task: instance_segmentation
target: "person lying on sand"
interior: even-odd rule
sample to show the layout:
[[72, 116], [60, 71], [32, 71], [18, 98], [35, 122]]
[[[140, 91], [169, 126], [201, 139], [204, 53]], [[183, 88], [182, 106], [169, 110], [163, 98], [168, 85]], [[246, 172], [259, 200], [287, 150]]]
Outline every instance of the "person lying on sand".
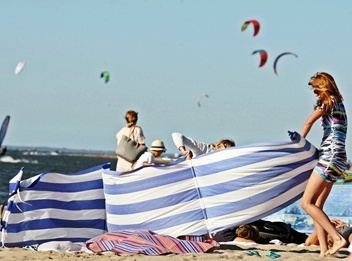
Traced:
[[259, 231], [257, 227], [252, 225], [247, 225], [242, 225], [237, 228], [235, 232], [236, 234], [236, 236], [234, 240], [233, 241], [235, 242], [247, 244], [256, 244], [259, 240]]
[[[347, 223], [337, 219], [332, 219], [331, 222], [339, 233], [346, 241], [346, 242], [343, 246], [343, 247], [347, 247], [352, 241], [352, 227]], [[319, 242], [316, 231], [313, 231], [308, 237], [305, 242], [305, 246], [315, 245], [319, 245]], [[330, 248], [333, 244], [333, 241], [330, 235], [328, 233], [327, 238], [328, 245]]]

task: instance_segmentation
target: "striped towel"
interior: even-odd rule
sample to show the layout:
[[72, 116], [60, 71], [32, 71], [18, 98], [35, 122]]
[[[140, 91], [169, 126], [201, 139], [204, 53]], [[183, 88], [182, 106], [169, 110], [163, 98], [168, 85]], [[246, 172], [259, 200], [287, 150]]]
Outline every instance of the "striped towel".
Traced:
[[205, 240], [205, 242], [194, 241], [190, 239], [205, 239], [205, 237], [188, 237], [189, 240], [184, 240], [165, 235], [160, 235], [148, 230], [125, 230], [117, 232], [110, 232], [92, 239], [86, 242], [87, 248], [96, 253], [108, 251], [111, 251], [117, 254], [133, 254], [156, 255], [168, 254], [175, 253], [173, 254], [192, 253], [204, 253], [219, 248], [220, 246], [217, 242], [209, 238]]

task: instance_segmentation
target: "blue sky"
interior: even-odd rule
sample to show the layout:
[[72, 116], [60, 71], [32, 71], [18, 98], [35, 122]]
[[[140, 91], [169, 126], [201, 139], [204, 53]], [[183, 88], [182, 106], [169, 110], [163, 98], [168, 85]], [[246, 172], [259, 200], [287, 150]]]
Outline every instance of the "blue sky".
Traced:
[[[163, 139], [169, 152], [176, 152], [170, 134], [176, 131], [205, 142], [214, 142], [222, 138], [233, 138], [238, 145], [261, 142], [289, 141], [287, 130], [300, 131], [303, 124], [312, 111], [315, 99], [307, 84], [311, 75], [318, 71], [326, 71], [333, 75], [345, 99], [348, 114], [352, 116], [351, 77], [352, 59], [351, 35], [352, 19], [352, 2], [347, 0], [335, 1], [266, 1], [186, 0], [180, 1], [94, 0], [10, 1], [0, 0], [1, 57], [0, 64], [1, 121], [7, 114], [12, 117], [4, 145], [13, 146], [43, 146], [79, 149], [114, 150], [116, 146], [115, 133], [125, 125], [124, 114], [129, 108], [139, 112], [139, 124], [144, 130], [148, 146], [155, 139]], [[253, 27], [241, 32], [242, 22], [256, 18], [262, 25], [258, 35], [253, 37]], [[320, 124], [316, 123], [307, 138], [318, 147], [322, 133]], [[273, 73], [273, 62], [276, 56], [287, 51], [295, 53], [299, 57], [289, 56], [283, 57], [278, 64], [278, 76]], [[266, 65], [259, 68], [259, 57], [251, 52], [264, 48], [269, 56]], [[14, 75], [14, 69], [19, 61], [26, 61], [26, 68], [18, 75]], [[100, 78], [100, 73], [106, 70], [111, 73], [111, 80], [107, 85]], [[209, 94], [209, 98], [203, 98], [201, 107], [197, 107], [197, 97], [203, 93]], [[347, 137], [347, 148], [350, 158], [352, 154], [351, 138]]]

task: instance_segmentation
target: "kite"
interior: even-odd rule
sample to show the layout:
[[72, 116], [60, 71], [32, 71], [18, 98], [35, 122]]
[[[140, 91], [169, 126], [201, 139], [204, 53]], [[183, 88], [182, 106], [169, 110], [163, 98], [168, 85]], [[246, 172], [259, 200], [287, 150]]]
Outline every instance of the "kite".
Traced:
[[198, 95], [197, 102], [198, 107], [201, 107], [201, 103], [202, 97], [204, 97], [209, 98], [208, 94], [201, 94], [199, 97]]
[[258, 21], [256, 20], [249, 20], [245, 22], [244, 23], [241, 28], [241, 32], [242, 31], [246, 30], [249, 24], [252, 23], [254, 27], [254, 31], [253, 36], [255, 36], [259, 33], [260, 25]]
[[264, 50], [257, 50], [253, 52], [252, 55], [257, 54], [255, 53], [259, 53], [260, 55], [260, 62], [259, 67], [260, 67], [264, 66], [267, 60], [268, 56], [266, 51]]
[[105, 71], [100, 74], [100, 78], [103, 78], [105, 83], [108, 83], [110, 78], [110, 73], [107, 71]]
[[16, 67], [14, 72], [15, 74], [16, 75], [17, 75], [22, 71], [26, 64], [25, 62], [19, 62]]
[[274, 60], [274, 64], [273, 66], [275, 74], [277, 75], [277, 68], [276, 68], [278, 60], [283, 56], [286, 55], [294, 55], [297, 59], [298, 57], [299, 56], [294, 53], [290, 52], [285, 52], [283, 53], [282, 53], [276, 57], [275, 62]]

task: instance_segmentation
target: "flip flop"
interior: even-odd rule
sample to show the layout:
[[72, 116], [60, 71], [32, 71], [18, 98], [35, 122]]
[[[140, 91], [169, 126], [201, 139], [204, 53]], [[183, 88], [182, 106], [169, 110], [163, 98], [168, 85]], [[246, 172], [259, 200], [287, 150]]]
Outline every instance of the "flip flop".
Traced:
[[24, 245], [23, 249], [34, 251], [37, 251], [37, 247], [29, 245], [25, 246]]
[[255, 256], [254, 255], [261, 257], [260, 253], [258, 251], [254, 250], [250, 250], [246, 251], [247, 254], [251, 256]]
[[268, 257], [272, 259], [275, 259], [281, 257], [281, 255], [274, 253], [276, 252], [270, 251], [269, 252], [267, 256]]

